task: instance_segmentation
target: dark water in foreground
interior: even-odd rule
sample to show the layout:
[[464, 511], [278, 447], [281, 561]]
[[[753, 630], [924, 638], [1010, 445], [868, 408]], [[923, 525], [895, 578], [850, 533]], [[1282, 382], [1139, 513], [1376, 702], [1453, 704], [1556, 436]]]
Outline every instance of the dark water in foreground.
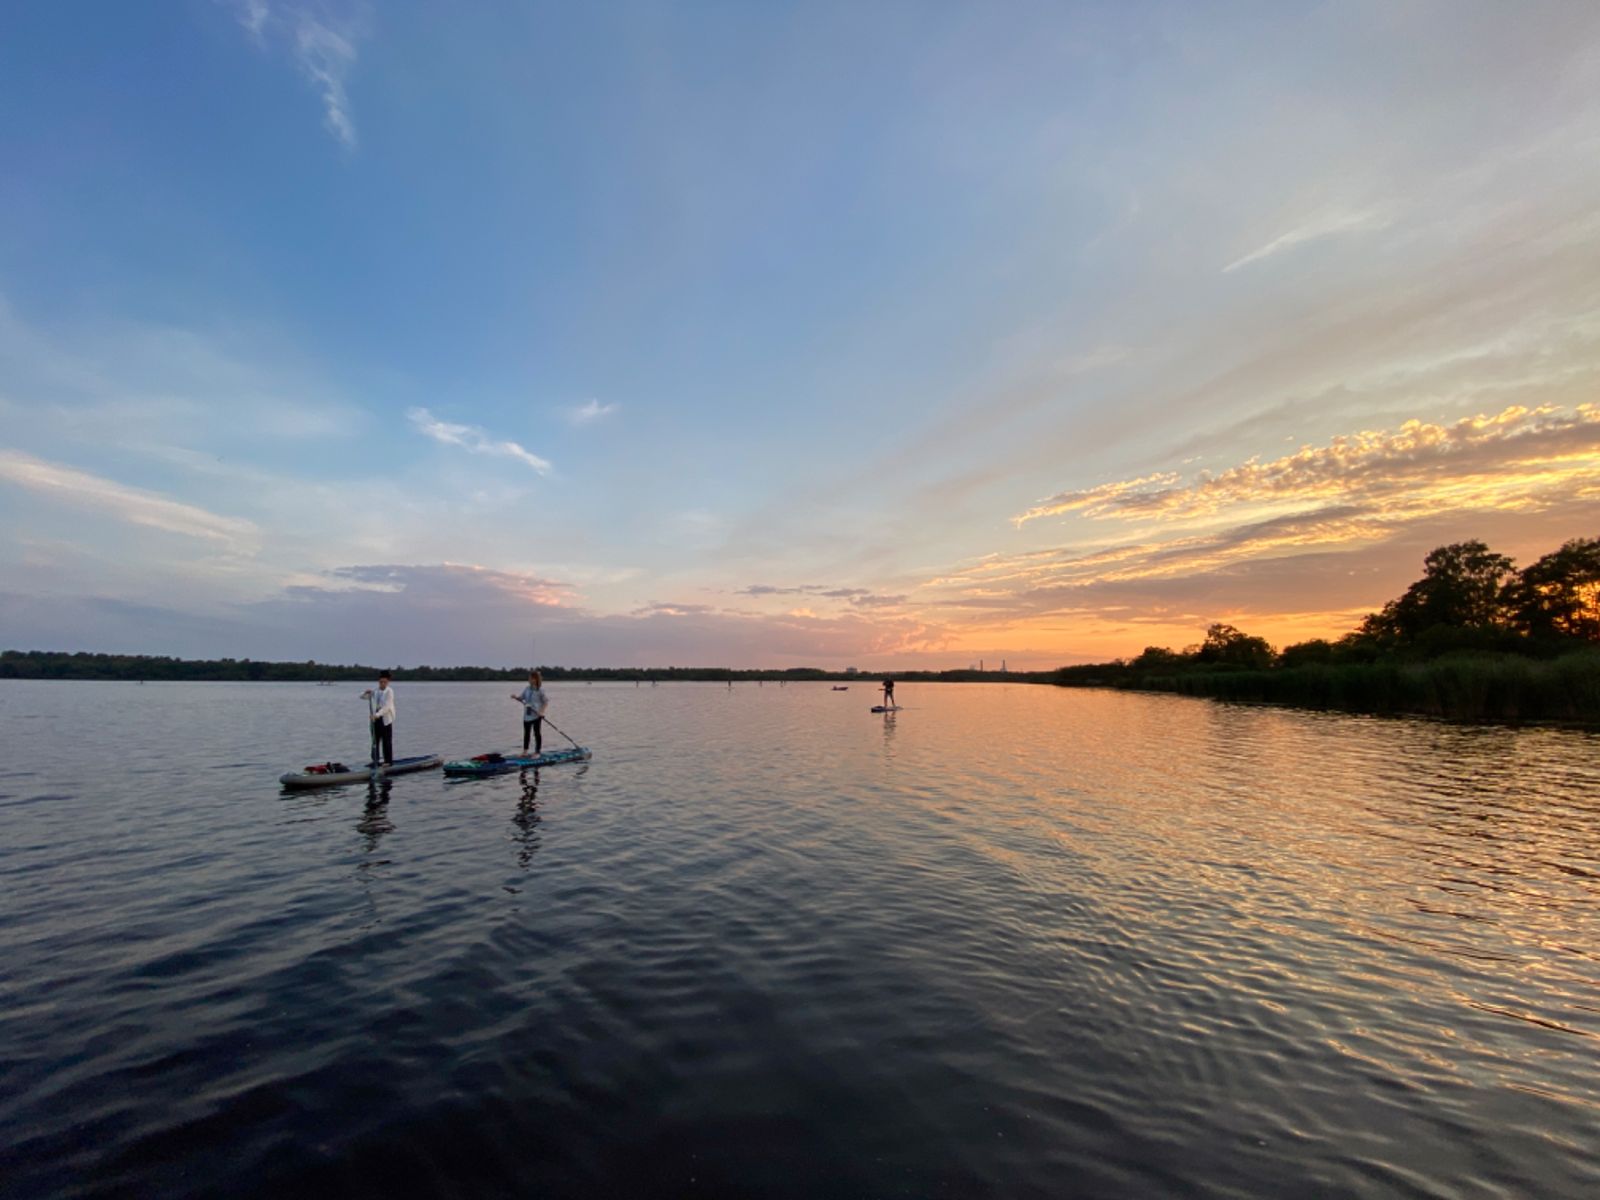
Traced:
[[[359, 759], [365, 707], [350, 686], [0, 683], [0, 1194], [190, 1196], [308, 1194], [828, 1196], [1600, 1196], [1600, 738], [1578, 732], [1465, 728], [1029, 686], [907, 686], [900, 715], [871, 717], [866, 688], [554, 685], [552, 717], [597, 751], [592, 764], [455, 785], [434, 774], [316, 794], [280, 795], [277, 773], [331, 755]], [[505, 684], [400, 685], [399, 753], [463, 754], [509, 743], [518, 718]]]

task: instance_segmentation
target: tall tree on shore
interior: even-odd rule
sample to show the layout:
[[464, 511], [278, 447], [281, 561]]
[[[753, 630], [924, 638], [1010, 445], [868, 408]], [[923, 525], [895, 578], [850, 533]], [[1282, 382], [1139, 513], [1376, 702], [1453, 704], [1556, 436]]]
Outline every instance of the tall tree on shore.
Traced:
[[1247, 634], [1228, 624], [1217, 623], [1209, 626], [1205, 639], [1195, 657], [1197, 662], [1227, 665], [1255, 669], [1264, 669], [1272, 664], [1273, 650], [1265, 639]]
[[1500, 628], [1508, 623], [1506, 586], [1515, 569], [1510, 557], [1490, 551], [1485, 543], [1474, 540], [1437, 547], [1424, 559], [1424, 574], [1404, 594], [1364, 620], [1361, 633], [1387, 640], [1410, 643], [1434, 627], [1482, 629]]
[[1524, 569], [1510, 586], [1509, 593], [1514, 619], [1519, 629], [1533, 637], [1571, 637], [1600, 641], [1600, 538], [1572, 539]]

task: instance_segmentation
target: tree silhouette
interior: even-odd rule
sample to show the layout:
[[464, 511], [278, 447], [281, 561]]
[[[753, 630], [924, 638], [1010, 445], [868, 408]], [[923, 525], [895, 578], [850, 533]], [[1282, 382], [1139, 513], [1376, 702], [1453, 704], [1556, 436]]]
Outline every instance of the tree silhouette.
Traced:
[[1183, 655], [1165, 647], [1150, 646], [1145, 648], [1142, 653], [1130, 662], [1130, 666], [1141, 669], [1172, 669], [1183, 665], [1186, 661]]
[[1507, 624], [1506, 584], [1514, 569], [1510, 557], [1490, 551], [1485, 543], [1475, 540], [1438, 547], [1424, 558], [1424, 576], [1410, 586], [1404, 594], [1364, 620], [1361, 632], [1385, 641], [1411, 643], [1435, 627], [1488, 630]]
[[1600, 641], [1600, 538], [1571, 540], [1524, 569], [1510, 586], [1508, 592], [1514, 619], [1519, 629], [1533, 637], [1571, 637]]
[[1247, 634], [1228, 624], [1217, 623], [1209, 626], [1205, 639], [1195, 657], [1198, 662], [1226, 665], [1245, 668], [1264, 669], [1271, 665], [1273, 658], [1272, 648], [1265, 639]]

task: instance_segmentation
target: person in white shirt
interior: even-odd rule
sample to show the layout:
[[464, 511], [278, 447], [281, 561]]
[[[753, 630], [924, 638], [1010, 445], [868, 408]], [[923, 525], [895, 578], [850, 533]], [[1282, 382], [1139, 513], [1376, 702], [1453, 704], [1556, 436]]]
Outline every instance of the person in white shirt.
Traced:
[[373, 761], [378, 761], [380, 748], [385, 765], [393, 765], [393, 729], [396, 713], [395, 698], [391, 685], [391, 676], [387, 671], [379, 674], [377, 689], [364, 691], [362, 695], [375, 701], [372, 723]]
[[537, 669], [529, 672], [529, 682], [522, 692], [510, 695], [512, 699], [520, 701], [523, 705], [523, 753], [527, 753], [531, 737], [536, 754], [542, 752], [542, 723], [549, 701], [542, 689], [542, 675]]

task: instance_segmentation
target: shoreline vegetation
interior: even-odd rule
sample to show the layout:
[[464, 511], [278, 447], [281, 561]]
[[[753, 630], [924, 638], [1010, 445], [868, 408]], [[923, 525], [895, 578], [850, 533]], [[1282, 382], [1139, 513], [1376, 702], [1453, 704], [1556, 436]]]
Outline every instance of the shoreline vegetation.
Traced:
[[[0, 679], [112, 681], [148, 681], [370, 682], [380, 671], [378, 666], [241, 659], [189, 660], [170, 657], [79, 652], [6, 650], [0, 653]], [[871, 686], [887, 674], [898, 682], [1057, 682], [1057, 671], [1005, 671], [962, 669], [938, 671], [850, 672], [801, 667], [783, 669], [699, 667], [614, 668], [537, 666], [546, 681], [697, 682], [758, 682], [833, 681]], [[397, 666], [390, 669], [395, 682], [527, 681], [528, 668]]]
[[1210, 626], [1202, 643], [1179, 651], [1150, 646], [1135, 658], [1060, 668], [1055, 681], [1065, 686], [1102, 687], [1168, 692], [1223, 700], [1267, 703], [1378, 714], [1417, 714], [1459, 721], [1558, 722], [1600, 726], [1600, 538], [1573, 540], [1522, 570], [1478, 540], [1439, 547], [1424, 558], [1424, 576], [1338, 641], [1316, 639], [1275, 650], [1265, 641], [1223, 623]]

